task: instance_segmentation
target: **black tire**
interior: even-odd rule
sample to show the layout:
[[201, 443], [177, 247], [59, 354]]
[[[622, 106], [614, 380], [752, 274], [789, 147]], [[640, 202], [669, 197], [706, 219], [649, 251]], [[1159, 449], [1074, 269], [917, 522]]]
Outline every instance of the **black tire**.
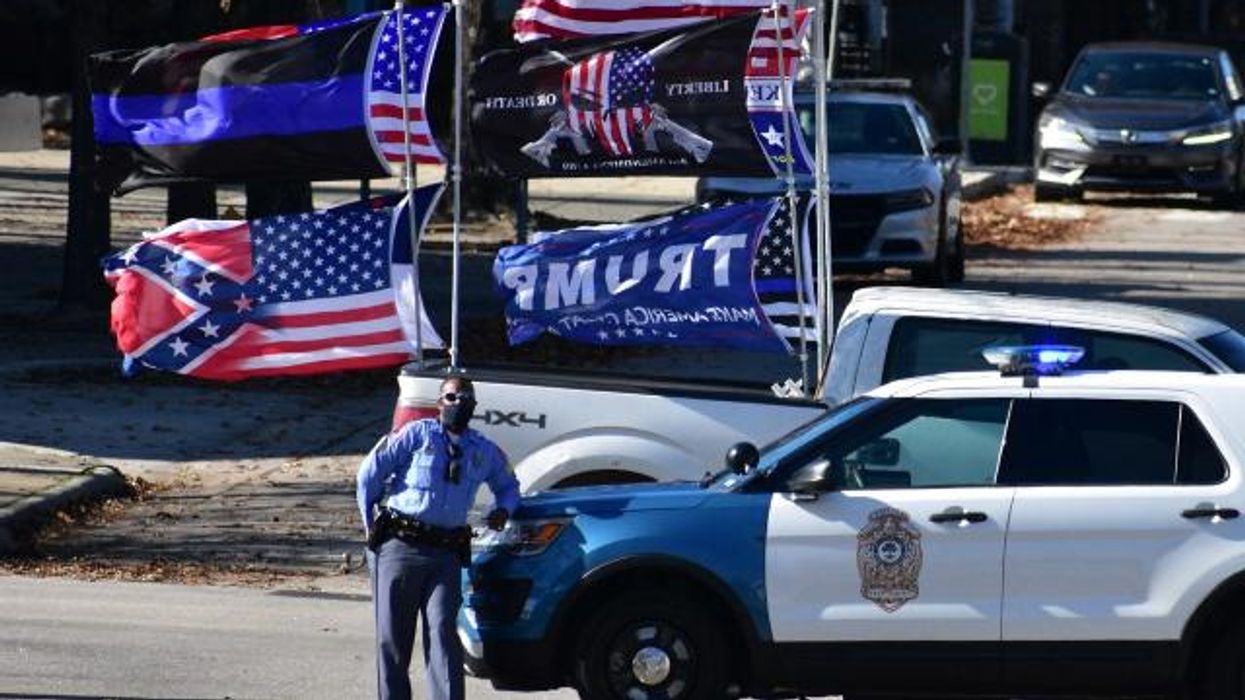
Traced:
[[1038, 183], [1034, 185], [1034, 202], [1049, 202], [1058, 201], [1061, 197], [1061, 193], [1057, 188]]
[[[663, 590], [650, 589], [629, 593], [609, 601], [586, 621], [575, 652], [574, 674], [577, 690], [583, 700], [719, 700], [728, 697], [727, 650], [722, 632], [702, 605], [686, 597]], [[647, 683], [641, 681], [635, 671], [637, 657], [643, 650], [654, 650], [668, 662], [668, 673]]]
[[948, 249], [945, 211], [940, 214], [939, 232], [934, 262], [927, 265], [912, 269], [912, 281], [920, 286], [939, 287], [945, 287], [954, 281], [954, 254]]
[[1034, 185], [1034, 202], [1046, 202], [1069, 201], [1077, 203], [1082, 202], [1084, 198], [1084, 194], [1083, 190], [1076, 188], [1048, 185], [1043, 185], [1039, 183]]
[[1245, 700], [1245, 627], [1237, 627], [1224, 634], [1201, 665], [1197, 676], [1194, 680], [1194, 690], [1191, 700]]

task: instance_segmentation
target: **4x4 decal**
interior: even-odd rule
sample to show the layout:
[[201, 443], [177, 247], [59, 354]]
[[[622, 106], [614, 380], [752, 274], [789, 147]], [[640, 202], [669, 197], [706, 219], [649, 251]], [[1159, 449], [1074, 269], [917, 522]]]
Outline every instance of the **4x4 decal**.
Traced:
[[546, 414], [538, 414], [533, 417], [522, 411], [503, 411], [492, 409], [487, 409], [482, 412], [479, 417], [484, 424], [492, 426], [507, 426], [519, 428], [526, 426], [533, 426], [542, 430], [546, 428]]

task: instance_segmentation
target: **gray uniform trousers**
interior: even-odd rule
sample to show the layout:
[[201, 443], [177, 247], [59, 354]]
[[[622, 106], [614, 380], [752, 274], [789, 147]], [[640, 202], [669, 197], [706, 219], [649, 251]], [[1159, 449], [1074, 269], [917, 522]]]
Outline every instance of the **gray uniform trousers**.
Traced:
[[409, 700], [412, 696], [409, 672], [417, 620], [423, 618], [423, 657], [427, 675], [427, 700], [464, 700], [463, 654], [456, 630], [456, 619], [461, 603], [461, 567], [458, 558], [452, 550], [421, 544], [411, 544], [392, 537], [381, 545], [376, 553], [367, 552], [374, 605], [377, 643], [378, 695], [381, 700]]

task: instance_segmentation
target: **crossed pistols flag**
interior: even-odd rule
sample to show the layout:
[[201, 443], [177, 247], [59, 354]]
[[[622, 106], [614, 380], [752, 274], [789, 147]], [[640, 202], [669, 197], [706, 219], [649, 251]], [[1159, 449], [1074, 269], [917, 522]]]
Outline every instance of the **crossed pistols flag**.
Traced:
[[[236, 380], [255, 376], [310, 374], [393, 365], [405, 362], [415, 350], [417, 334], [426, 349], [443, 346], [421, 303], [416, 305], [416, 282], [406, 199], [380, 198], [321, 211], [268, 217], [247, 221], [184, 220], [103, 261], [105, 276], [116, 292], [111, 311], [111, 327], [124, 358], [123, 370], [130, 375], [146, 367], [209, 379]], [[421, 231], [443, 187], [438, 183], [418, 189], [414, 196], [416, 221]]]
[[810, 173], [812, 162], [791, 109], [793, 77], [809, 15], [807, 11], [788, 12], [781, 8], [777, 13], [754, 11], [728, 19], [643, 34], [526, 44], [516, 49], [492, 52], [482, 59], [472, 78], [471, 127], [480, 153], [506, 175], [515, 177], [709, 174], [766, 176], [784, 172], [789, 149], [795, 173]]
[[152, 48], [108, 52], [92, 56], [89, 69], [101, 186], [123, 192], [144, 186], [196, 180], [241, 181], [275, 178], [317, 180], [389, 176], [405, 158], [404, 122], [409, 132], [411, 157], [415, 162], [442, 163], [445, 157], [433, 138], [428, 116], [427, 87], [446, 12], [442, 5], [404, 10], [402, 27], [408, 93], [403, 103], [399, 72], [397, 12], [371, 13], [306, 25], [261, 27]]

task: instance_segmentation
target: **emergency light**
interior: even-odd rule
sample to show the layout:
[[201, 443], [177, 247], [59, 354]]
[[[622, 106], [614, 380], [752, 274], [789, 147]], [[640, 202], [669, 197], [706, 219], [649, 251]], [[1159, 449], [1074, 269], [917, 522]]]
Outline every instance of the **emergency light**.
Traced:
[[984, 359], [999, 370], [1002, 376], [1053, 376], [1061, 374], [1065, 368], [1081, 360], [1085, 351], [1081, 347], [1066, 345], [1034, 345], [1030, 346], [998, 346], [986, 348], [982, 352]]

